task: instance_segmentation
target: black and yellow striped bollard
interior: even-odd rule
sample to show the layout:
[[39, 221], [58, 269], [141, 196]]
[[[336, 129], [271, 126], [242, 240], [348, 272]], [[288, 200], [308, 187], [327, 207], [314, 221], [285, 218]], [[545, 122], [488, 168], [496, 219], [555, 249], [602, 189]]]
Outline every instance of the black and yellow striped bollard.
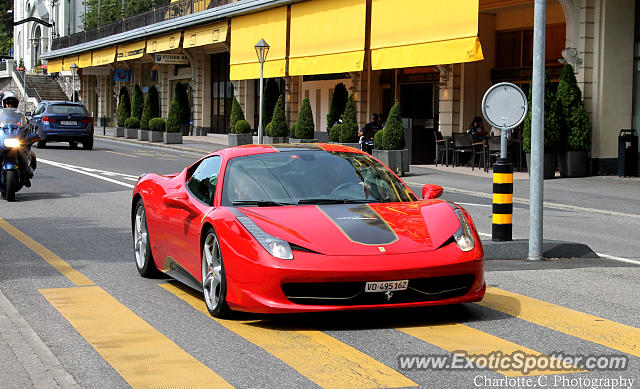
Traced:
[[493, 171], [493, 198], [492, 237], [492, 241], [512, 241], [512, 235], [513, 194], [513, 166], [508, 159], [500, 159], [494, 164]]

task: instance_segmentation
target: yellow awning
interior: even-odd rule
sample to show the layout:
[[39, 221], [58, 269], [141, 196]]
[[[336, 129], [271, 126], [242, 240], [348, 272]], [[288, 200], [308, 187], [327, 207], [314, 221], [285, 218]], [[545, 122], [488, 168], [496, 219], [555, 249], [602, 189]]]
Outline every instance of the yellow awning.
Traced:
[[68, 71], [72, 70], [71, 69], [71, 66], [74, 62], [78, 67], [79, 65], [78, 64], [79, 60], [77, 59], [79, 58], [76, 54], [76, 56], [65, 57], [63, 60], [63, 70]]
[[231, 22], [230, 78], [232, 80], [255, 79], [260, 77], [260, 67], [254, 45], [263, 38], [270, 46], [264, 66], [264, 77], [269, 78], [285, 76], [286, 72], [287, 19], [287, 6], [233, 18]]
[[171, 50], [180, 47], [181, 32], [177, 32], [175, 33], [159, 37], [149, 38], [146, 43], [146, 53], [154, 53]]
[[47, 63], [47, 73], [56, 73], [62, 71], [62, 68], [63, 62], [62, 58], [58, 58], [56, 59], [49, 59]]
[[84, 68], [91, 67], [92, 65], [92, 53], [90, 52], [88, 53], [80, 54], [78, 58], [78, 65], [80, 68]]
[[116, 48], [114, 47], [105, 49], [92, 52], [92, 66], [100, 66], [112, 63], [114, 62], [116, 53]]
[[293, 4], [291, 7], [289, 75], [302, 75], [336, 73], [356, 71], [363, 71], [365, 39], [366, 0], [325, 0], [323, 1], [311, 1]]
[[483, 59], [481, 45], [477, 37], [479, 0], [436, 0], [426, 1], [404, 0], [372, 0], [371, 52], [372, 70], [411, 67], [476, 61]]
[[139, 41], [123, 45], [118, 45], [117, 49], [116, 61], [125, 61], [140, 58], [145, 54], [146, 40], [141, 40], [143, 41]]
[[188, 48], [207, 45], [217, 43], [225, 42], [227, 38], [228, 26], [228, 22], [222, 22], [198, 27], [187, 30], [184, 31], [183, 47]]

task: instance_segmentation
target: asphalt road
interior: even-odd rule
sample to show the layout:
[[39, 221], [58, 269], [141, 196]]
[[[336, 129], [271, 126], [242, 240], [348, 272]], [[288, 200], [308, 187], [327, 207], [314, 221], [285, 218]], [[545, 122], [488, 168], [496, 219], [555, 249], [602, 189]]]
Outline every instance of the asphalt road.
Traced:
[[[628, 366], [622, 371], [553, 372], [538, 370], [527, 376], [535, 387], [594, 387], [611, 387], [612, 379], [636, 380], [631, 387], [640, 387], [640, 266], [610, 259], [571, 259], [533, 263], [515, 260], [487, 262], [488, 297], [483, 304], [420, 309], [330, 314], [264, 316], [246, 315], [235, 321], [214, 320], [201, 312], [201, 298], [169, 279], [143, 279], [136, 272], [131, 242], [130, 215], [131, 187], [139, 174], [151, 171], [162, 173], [177, 172], [198, 158], [197, 154], [96, 139], [94, 151], [72, 150], [60, 145], [37, 151], [40, 161], [32, 187], [19, 192], [15, 203], [0, 202], [0, 217], [5, 223], [0, 231], [0, 289], [82, 388], [109, 388], [188, 385], [218, 388], [225, 383], [241, 388], [360, 387], [525, 387], [525, 381], [499, 381], [523, 374], [492, 369], [446, 371], [431, 369], [401, 370], [398, 357], [405, 355], [430, 355], [451, 357], [453, 351], [462, 350], [485, 355], [495, 350], [507, 354], [520, 349], [528, 354], [613, 355], [628, 358]], [[576, 192], [560, 184], [548, 184], [547, 192], [558, 205], [545, 208], [545, 238], [588, 243], [597, 252], [637, 261], [640, 203], [635, 194], [598, 184], [595, 177]], [[454, 189], [445, 193], [445, 198], [462, 203], [471, 213], [482, 234], [490, 233], [490, 184], [485, 180], [418, 169], [404, 179], [413, 185], [430, 182]], [[527, 237], [527, 204], [516, 204], [514, 212], [514, 239]], [[3, 387], [24, 387], [19, 365], [0, 373], [10, 378]], [[6, 232], [13, 227], [23, 233], [19, 239]], [[525, 189], [516, 185], [516, 197], [526, 198]], [[7, 349], [0, 343], [0, 356]]]

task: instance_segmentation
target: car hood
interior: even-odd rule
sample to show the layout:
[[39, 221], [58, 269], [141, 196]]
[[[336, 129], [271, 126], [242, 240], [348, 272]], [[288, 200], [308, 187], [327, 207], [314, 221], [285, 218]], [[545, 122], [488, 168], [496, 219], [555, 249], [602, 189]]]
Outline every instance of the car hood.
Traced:
[[425, 200], [415, 202], [393, 203], [319, 205], [238, 208], [267, 233], [291, 243], [316, 252], [329, 255], [367, 255], [384, 253], [393, 254], [435, 250], [451, 238], [453, 234], [459, 227], [459, 221], [450, 204], [440, 200]]

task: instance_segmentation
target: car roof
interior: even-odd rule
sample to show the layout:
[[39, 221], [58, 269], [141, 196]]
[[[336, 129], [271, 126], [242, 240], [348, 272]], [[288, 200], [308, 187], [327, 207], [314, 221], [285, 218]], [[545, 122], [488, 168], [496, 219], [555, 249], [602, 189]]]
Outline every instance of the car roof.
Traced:
[[80, 102], [63, 101], [59, 100], [52, 101], [48, 100], [45, 100], [41, 102], [44, 103], [48, 105], [55, 105], [53, 104], [60, 105], [78, 105], [82, 106], [84, 105]]
[[364, 154], [366, 154], [360, 150], [339, 144], [313, 143], [306, 143], [302, 144], [257, 144], [237, 146], [225, 148], [212, 153], [230, 158], [252, 155], [281, 152], [312, 151], [341, 152], [350, 152]]

